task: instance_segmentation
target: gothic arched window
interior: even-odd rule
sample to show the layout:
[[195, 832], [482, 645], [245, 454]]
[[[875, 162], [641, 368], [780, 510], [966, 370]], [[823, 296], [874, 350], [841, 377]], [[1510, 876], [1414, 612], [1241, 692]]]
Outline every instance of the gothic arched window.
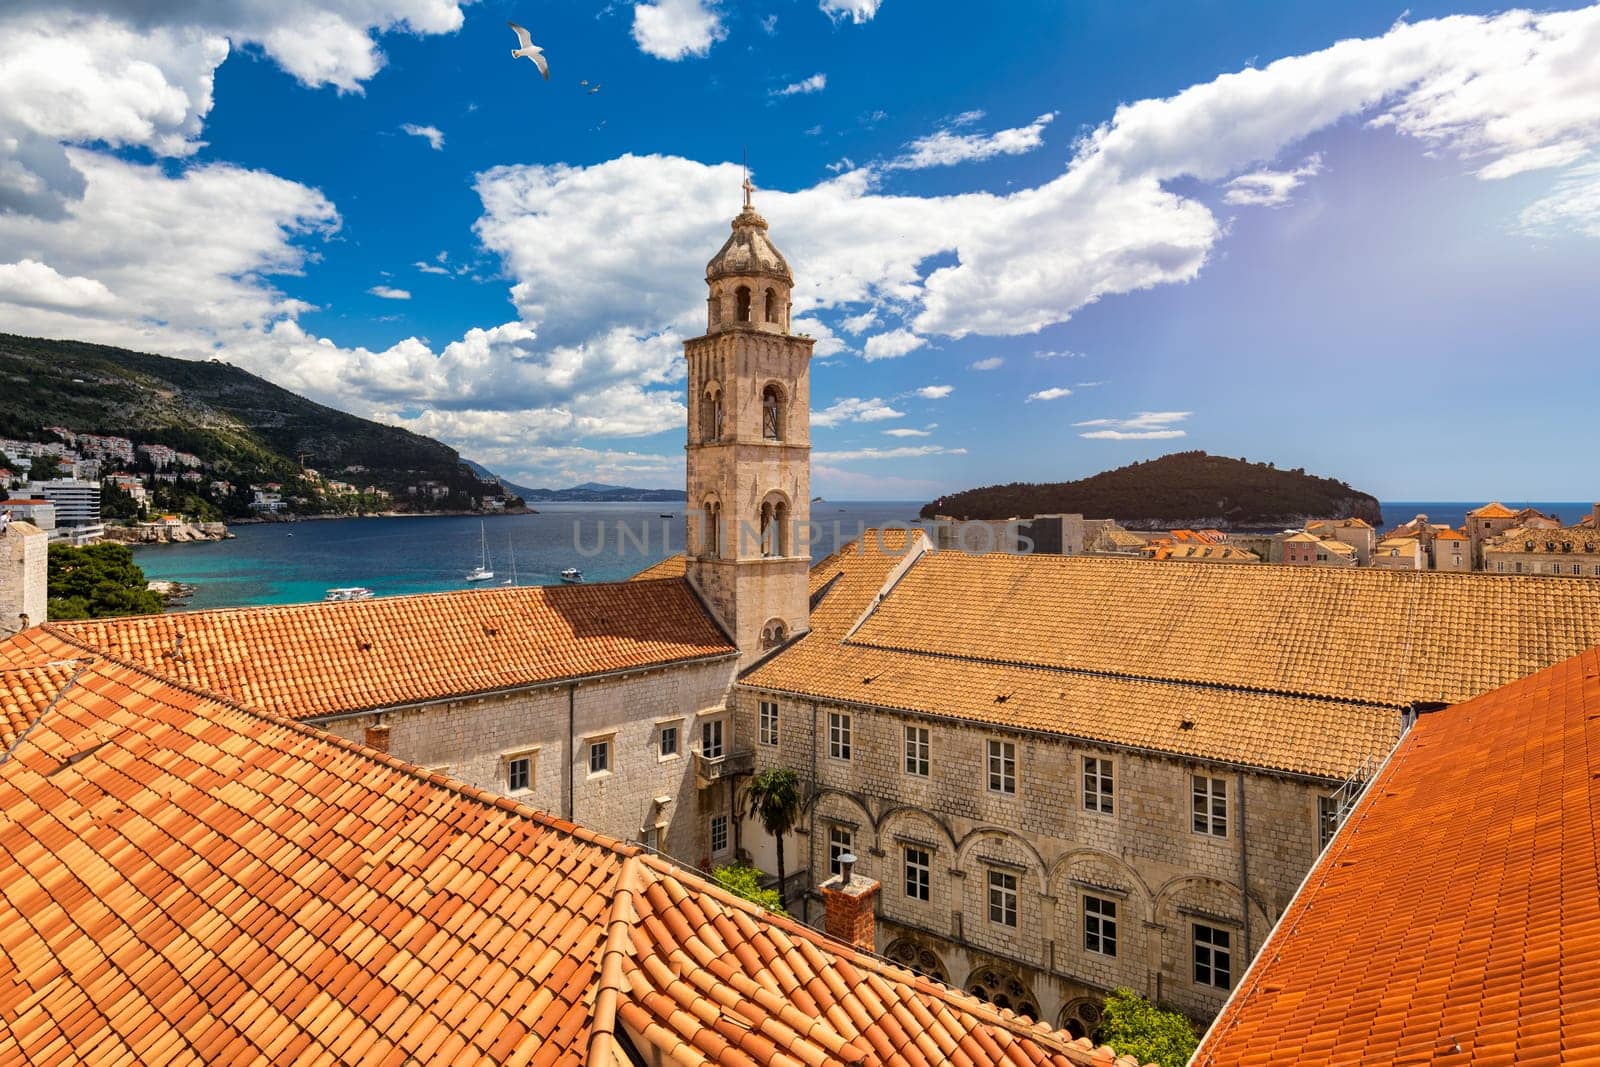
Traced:
[[777, 295], [774, 289], [769, 287], [765, 292], [765, 313], [764, 317], [766, 322], [777, 322], [778, 304]]
[[751, 322], [751, 290], [746, 286], [740, 286], [735, 290], [736, 300], [736, 321], [743, 322]]
[[968, 992], [997, 1006], [1034, 1019], [1039, 1019], [1039, 1010], [1030, 991], [1018, 974], [992, 966], [980, 968], [970, 976], [967, 985]]
[[763, 437], [770, 440], [782, 439], [783, 407], [781, 390], [775, 385], [768, 385], [762, 392], [762, 415]]
[[720, 558], [722, 554], [722, 516], [720, 502], [711, 496], [704, 502], [702, 512], [704, 555], [713, 558]]
[[712, 442], [721, 440], [723, 434], [724, 416], [723, 400], [719, 384], [713, 383], [707, 387], [702, 401], [703, 421], [702, 438]]

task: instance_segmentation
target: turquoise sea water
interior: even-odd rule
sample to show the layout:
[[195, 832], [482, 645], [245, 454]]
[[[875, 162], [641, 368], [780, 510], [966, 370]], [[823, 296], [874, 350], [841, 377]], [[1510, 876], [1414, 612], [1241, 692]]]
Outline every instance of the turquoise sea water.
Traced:
[[[377, 518], [235, 526], [236, 539], [222, 542], [135, 548], [136, 559], [150, 578], [177, 580], [197, 587], [187, 609], [320, 601], [331, 586], [369, 586], [377, 596], [465, 589], [464, 575], [480, 561], [480, 527], [486, 536], [495, 586], [515, 575], [519, 584], [553, 584], [565, 567], [579, 567], [590, 581], [621, 580], [666, 556], [683, 550], [684, 505], [659, 503], [565, 504], [540, 504], [539, 514], [489, 517]], [[865, 528], [913, 521], [919, 502], [824, 501], [813, 505], [812, 518], [818, 529], [811, 556], [818, 560]], [[1384, 502], [1384, 523], [1390, 527], [1423, 512], [1433, 521], [1462, 525], [1465, 512], [1480, 502]], [[1590, 511], [1587, 502], [1534, 502], [1529, 505], [1573, 523]], [[619, 522], [628, 536], [618, 538]]]
[[[578, 567], [589, 581], [621, 580], [684, 548], [684, 504], [683, 503], [540, 504], [538, 514], [477, 517], [368, 518], [234, 526], [235, 539], [220, 542], [137, 547], [136, 560], [150, 579], [177, 580], [197, 587], [188, 609], [321, 601], [331, 586], [366, 586], [379, 596], [497, 586], [515, 574], [518, 584], [555, 584], [563, 568]], [[818, 530], [811, 554], [818, 560], [865, 528], [914, 519], [921, 502], [825, 502], [814, 503], [811, 517]], [[495, 580], [469, 584], [463, 578], [480, 560], [480, 529], [484, 532]]]

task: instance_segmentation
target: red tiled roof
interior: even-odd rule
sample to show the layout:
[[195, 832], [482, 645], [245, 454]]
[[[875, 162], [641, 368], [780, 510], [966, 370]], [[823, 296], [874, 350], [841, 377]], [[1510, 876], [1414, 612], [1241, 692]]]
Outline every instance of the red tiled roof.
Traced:
[[0, 756], [7, 752], [70, 683], [82, 665], [79, 661], [67, 660], [33, 667], [0, 668]]
[[1600, 823], [1600, 649], [1592, 650], [1458, 706], [1422, 717], [1375, 780], [1309, 876], [1193, 1060], [1196, 1065], [1405, 1063], [1472, 1064], [1596, 1063], [1600, 1056]]
[[1492, 502], [1466, 513], [1470, 516], [1482, 518], [1507, 518], [1515, 516], [1519, 513], [1512, 510], [1497, 502]]
[[677, 554], [665, 558], [645, 568], [629, 578], [628, 581], [640, 581], [667, 578], [683, 578], [686, 572], [686, 557], [682, 554]]
[[[777, 918], [666, 862], [544, 814], [281, 718], [244, 709], [105, 658], [92, 658], [0, 767], [0, 1061], [188, 1064], [367, 1063], [627, 1064], [632, 1051], [648, 1062], [753, 1067], [770, 1064], [1110, 1064], [1113, 1057], [851, 949], [787, 919]], [[79, 650], [39, 629], [0, 644], [0, 659], [32, 670]]]
[[735, 653], [734, 649], [685, 580], [511, 588], [383, 598], [366, 601], [180, 613], [50, 624], [50, 631], [84, 648], [128, 661], [154, 673], [252, 707], [301, 718], [519, 686], [545, 681]]

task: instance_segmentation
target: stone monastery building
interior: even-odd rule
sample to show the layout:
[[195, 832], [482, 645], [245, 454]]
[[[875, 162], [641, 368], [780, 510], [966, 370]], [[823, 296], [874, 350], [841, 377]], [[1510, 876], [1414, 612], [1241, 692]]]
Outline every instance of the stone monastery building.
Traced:
[[[1409, 766], [1439, 767], [1441, 738], [1467, 717], [1519, 746], [1548, 719], [1516, 726], [1519, 678], [1591, 688], [1593, 664], [1543, 672], [1600, 643], [1600, 581], [1353, 569], [1307, 569], [938, 551], [922, 533], [875, 532], [814, 564], [800, 534], [809, 516], [809, 339], [789, 333], [792, 275], [745, 191], [745, 205], [708, 269], [707, 333], [687, 342], [689, 503], [688, 551], [622, 583], [522, 588], [26, 626], [0, 643], [0, 1061], [726, 1064], [1112, 1064], [1088, 1039], [1107, 990], [1125, 985], [1207, 1022], [1223, 1012], [1222, 1042], [1277, 1042], [1276, 1064], [1320, 1022], [1310, 1011], [1277, 1025], [1272, 991], [1313, 981], [1317, 954], [1283, 924], [1347, 882], [1326, 857], [1372, 855], [1403, 865], [1403, 840], [1361, 846], [1354, 821], [1396, 817], [1380, 789], [1403, 752]], [[775, 872], [774, 842], [741, 809], [751, 774], [778, 766], [798, 772], [807, 795], [800, 827], [786, 839], [788, 919], [761, 912], [694, 871], [746, 857]], [[1345, 905], [1345, 926], [1317, 936], [1356, 938], [1360, 913], [1427, 898], [1431, 881]], [[1599, 799], [1594, 755], [1564, 783]], [[1411, 912], [1413, 940], [1449, 917]], [[1470, 784], [1449, 775], [1437, 818]], [[1213, 1041], [1212, 1063], [1247, 1060]]]

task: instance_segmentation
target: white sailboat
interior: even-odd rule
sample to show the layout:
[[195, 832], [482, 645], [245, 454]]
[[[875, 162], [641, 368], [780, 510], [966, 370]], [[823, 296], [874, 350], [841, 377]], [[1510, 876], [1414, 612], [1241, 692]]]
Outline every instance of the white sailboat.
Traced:
[[494, 573], [490, 566], [487, 552], [486, 531], [480, 521], [480, 534], [482, 555], [480, 564], [466, 575], [465, 580], [469, 582], [477, 582], [490, 580], [494, 579]]

